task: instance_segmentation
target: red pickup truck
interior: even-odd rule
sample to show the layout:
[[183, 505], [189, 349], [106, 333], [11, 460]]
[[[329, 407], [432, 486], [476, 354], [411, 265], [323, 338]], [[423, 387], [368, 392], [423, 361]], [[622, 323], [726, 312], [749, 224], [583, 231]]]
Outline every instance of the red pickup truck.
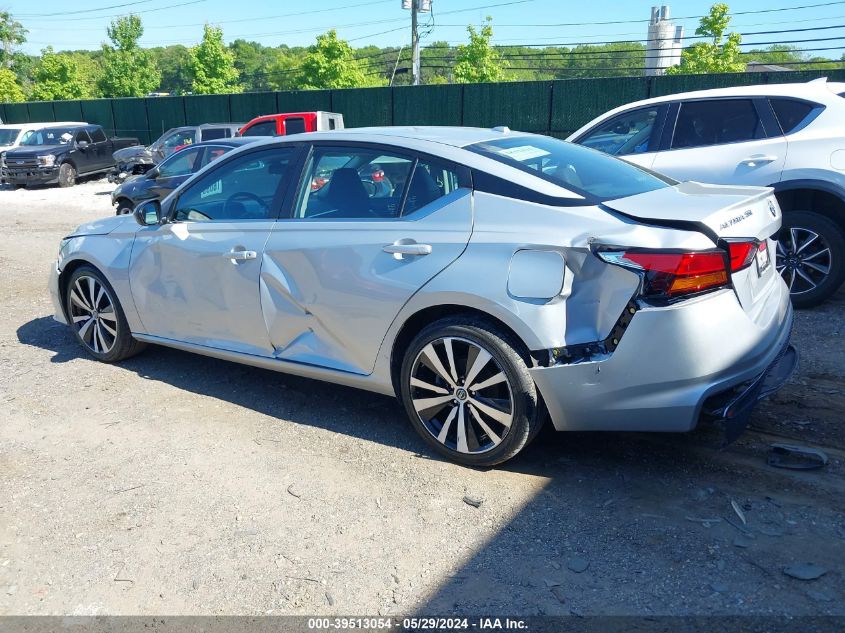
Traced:
[[309, 112], [285, 113], [259, 116], [251, 120], [240, 129], [239, 136], [272, 136], [287, 135], [306, 132], [341, 129], [345, 128], [342, 114], [321, 111]]

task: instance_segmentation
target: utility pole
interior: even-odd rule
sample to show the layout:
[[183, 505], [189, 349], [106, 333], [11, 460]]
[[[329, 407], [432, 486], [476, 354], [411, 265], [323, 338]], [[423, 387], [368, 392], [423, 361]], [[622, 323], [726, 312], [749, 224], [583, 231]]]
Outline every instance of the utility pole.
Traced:
[[432, 11], [432, 4], [433, 0], [402, 0], [402, 9], [411, 11], [412, 49], [412, 63], [413, 85], [420, 85], [421, 81], [420, 40], [418, 24], [418, 12], [429, 13]]
[[419, 0], [411, 0], [411, 14], [412, 36], [412, 61], [413, 85], [420, 85], [420, 56], [419, 39], [417, 14], [419, 6]]

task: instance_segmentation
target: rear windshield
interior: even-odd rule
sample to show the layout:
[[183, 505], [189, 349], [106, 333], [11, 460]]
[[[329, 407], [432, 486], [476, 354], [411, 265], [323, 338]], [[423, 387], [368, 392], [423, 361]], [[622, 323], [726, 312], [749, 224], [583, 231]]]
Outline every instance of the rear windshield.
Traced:
[[630, 196], [669, 186], [673, 181], [658, 176], [624, 161], [594, 150], [549, 137], [539, 136], [517, 136], [476, 143], [465, 148], [533, 174], [585, 197], [597, 202]]
[[15, 142], [20, 131], [20, 129], [10, 129], [0, 129], [0, 146], [10, 145]]

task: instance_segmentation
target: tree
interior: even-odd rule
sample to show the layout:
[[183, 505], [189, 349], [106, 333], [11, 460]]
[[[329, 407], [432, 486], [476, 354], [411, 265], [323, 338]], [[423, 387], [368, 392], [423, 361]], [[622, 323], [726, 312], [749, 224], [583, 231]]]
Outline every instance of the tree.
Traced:
[[14, 60], [15, 47], [25, 42], [26, 40], [25, 36], [28, 31], [18, 22], [13, 19], [10, 13], [6, 12], [0, 12], [0, 44], [2, 44], [2, 50], [0, 50], [0, 62], [7, 68], [11, 68]]
[[317, 37], [316, 43], [309, 47], [306, 55], [300, 66], [299, 81], [301, 89], [323, 89], [365, 87], [383, 84], [385, 80], [367, 76], [361, 61], [357, 60], [353, 49], [346, 41], [338, 38], [336, 31], [333, 29]]
[[222, 28], [205, 24], [203, 39], [199, 45], [190, 49], [190, 66], [192, 74], [192, 91], [196, 94], [214, 94], [242, 92], [243, 88], [238, 82], [239, 74], [237, 69], [234, 65], [234, 54], [224, 45]]
[[24, 95], [23, 91], [17, 82], [17, 78], [14, 72], [7, 68], [0, 68], [0, 102], [19, 102], [24, 101]]
[[151, 49], [157, 67], [161, 73], [161, 79], [159, 85], [160, 90], [178, 95], [190, 92], [192, 80], [190, 69], [190, 53], [188, 48], [182, 45], [172, 45], [167, 47]]
[[140, 18], [134, 14], [112, 21], [106, 32], [113, 45], [103, 44], [103, 72], [99, 85], [104, 95], [108, 97], [132, 97], [142, 96], [158, 88], [161, 78], [161, 74], [156, 66], [152, 53], [148, 50], [139, 47], [138, 42], [144, 31]]
[[490, 41], [493, 37], [492, 18], [488, 16], [478, 32], [471, 24], [467, 28], [469, 35], [469, 44], [458, 46], [456, 61], [453, 72], [455, 81], [459, 83], [473, 83], [501, 81], [504, 77], [504, 71], [508, 65], [497, 50], [491, 46]]
[[265, 81], [268, 87], [274, 90], [292, 90], [300, 87], [300, 73], [299, 68], [301, 61], [294, 55], [283, 51], [279, 51], [275, 60], [271, 63], [267, 69]]
[[724, 35], [730, 21], [728, 4], [718, 3], [712, 6], [708, 15], [700, 18], [700, 26], [695, 30], [696, 35], [710, 38], [711, 42], [699, 42], [683, 51], [680, 65], [674, 66], [667, 70], [667, 74], [687, 74], [710, 73], [741, 72], [745, 70], [746, 64], [742, 59], [740, 46], [742, 37], [737, 33], [730, 33], [725, 40]]
[[86, 98], [91, 96], [90, 90], [84, 79], [78, 61], [72, 55], [61, 53], [57, 55], [49, 45], [42, 53], [41, 59], [33, 74], [33, 85], [30, 98], [34, 100], [58, 100]]

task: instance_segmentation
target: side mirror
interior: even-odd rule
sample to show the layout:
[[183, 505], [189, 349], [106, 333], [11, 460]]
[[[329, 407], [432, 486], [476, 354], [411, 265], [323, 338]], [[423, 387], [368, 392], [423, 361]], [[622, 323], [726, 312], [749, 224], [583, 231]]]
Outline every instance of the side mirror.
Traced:
[[148, 171], [147, 174], [147, 178], [150, 179], [154, 179], [158, 177], [159, 175], [159, 171], [158, 167], [154, 167]]
[[87, 148], [89, 144], [88, 141], [81, 140], [83, 141], [77, 141], [77, 148], [83, 150]]
[[158, 225], [161, 221], [161, 203], [157, 200], [149, 200], [140, 204], [134, 209], [133, 216], [138, 224], [144, 227]]

